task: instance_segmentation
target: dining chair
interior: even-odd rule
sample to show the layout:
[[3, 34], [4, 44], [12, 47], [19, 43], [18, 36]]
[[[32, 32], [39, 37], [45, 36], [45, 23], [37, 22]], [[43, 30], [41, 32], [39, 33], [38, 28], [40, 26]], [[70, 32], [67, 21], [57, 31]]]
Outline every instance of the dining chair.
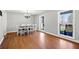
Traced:
[[19, 28], [18, 30], [18, 34], [21, 35], [25, 35], [25, 33], [24, 28]]

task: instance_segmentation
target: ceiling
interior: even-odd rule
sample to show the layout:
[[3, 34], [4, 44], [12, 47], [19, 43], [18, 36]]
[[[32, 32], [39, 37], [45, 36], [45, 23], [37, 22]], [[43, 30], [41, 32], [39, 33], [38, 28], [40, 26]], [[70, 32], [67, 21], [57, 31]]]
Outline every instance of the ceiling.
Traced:
[[[28, 14], [29, 12], [30, 14], [35, 15], [43, 13], [49, 10], [28, 10]], [[27, 10], [5, 10], [8, 12], [20, 13], [27, 13]]]

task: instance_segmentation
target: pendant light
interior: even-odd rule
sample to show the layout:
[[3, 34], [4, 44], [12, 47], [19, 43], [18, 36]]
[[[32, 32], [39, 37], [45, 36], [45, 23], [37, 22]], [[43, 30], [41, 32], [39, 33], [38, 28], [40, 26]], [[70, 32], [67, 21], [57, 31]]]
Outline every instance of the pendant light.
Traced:
[[27, 11], [24, 15], [24, 17], [28, 19], [31, 18], [31, 15], [28, 11], [27, 9]]

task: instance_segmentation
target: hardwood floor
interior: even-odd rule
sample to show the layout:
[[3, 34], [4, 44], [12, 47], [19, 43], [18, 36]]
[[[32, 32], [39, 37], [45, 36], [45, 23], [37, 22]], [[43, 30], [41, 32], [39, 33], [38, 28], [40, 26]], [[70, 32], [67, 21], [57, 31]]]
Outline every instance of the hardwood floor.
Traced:
[[9, 33], [6, 35], [4, 40], [2, 44], [1, 45], [2, 48], [7, 49], [74, 49], [79, 48], [79, 44], [78, 43], [74, 43], [60, 38], [54, 36], [41, 32], [34, 32], [34, 33], [27, 35], [23, 36], [19, 36], [15, 33]]

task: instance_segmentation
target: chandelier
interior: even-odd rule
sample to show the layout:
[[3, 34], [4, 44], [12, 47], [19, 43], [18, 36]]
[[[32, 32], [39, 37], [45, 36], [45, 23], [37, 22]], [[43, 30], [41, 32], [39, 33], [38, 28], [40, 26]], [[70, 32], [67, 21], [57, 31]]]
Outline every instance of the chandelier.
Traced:
[[31, 18], [31, 14], [27, 11], [24, 15], [24, 17], [28, 19]]

